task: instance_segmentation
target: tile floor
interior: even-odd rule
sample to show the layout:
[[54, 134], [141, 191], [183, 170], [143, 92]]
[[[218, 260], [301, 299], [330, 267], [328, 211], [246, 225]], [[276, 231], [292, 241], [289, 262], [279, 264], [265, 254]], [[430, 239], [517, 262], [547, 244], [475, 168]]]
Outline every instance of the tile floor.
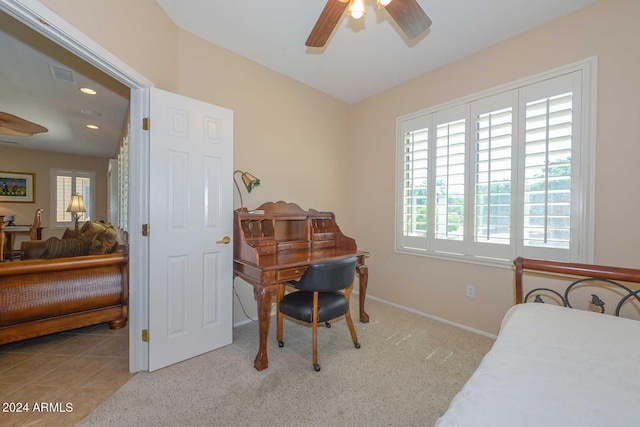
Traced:
[[[128, 372], [128, 328], [111, 331], [106, 323], [0, 346], [0, 426], [74, 426], [135, 375]], [[29, 404], [29, 412], [16, 413], [16, 404]]]

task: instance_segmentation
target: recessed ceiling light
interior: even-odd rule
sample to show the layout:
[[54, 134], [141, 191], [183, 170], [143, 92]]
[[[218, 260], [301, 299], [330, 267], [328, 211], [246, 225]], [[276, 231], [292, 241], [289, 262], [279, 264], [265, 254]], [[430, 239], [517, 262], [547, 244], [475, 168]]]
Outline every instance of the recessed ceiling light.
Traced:
[[96, 95], [97, 93], [98, 92], [90, 88], [84, 87], [79, 89], [85, 94]]
[[86, 127], [90, 129], [96, 130], [100, 128], [96, 125], [91, 124], [87, 124]]

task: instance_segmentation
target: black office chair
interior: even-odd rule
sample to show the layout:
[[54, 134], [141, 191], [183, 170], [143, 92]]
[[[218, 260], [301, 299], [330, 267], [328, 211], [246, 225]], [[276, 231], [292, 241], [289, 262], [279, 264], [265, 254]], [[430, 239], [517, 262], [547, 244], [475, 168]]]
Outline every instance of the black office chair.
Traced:
[[279, 347], [284, 347], [283, 334], [283, 314], [301, 321], [312, 323], [313, 347], [313, 366], [315, 371], [319, 371], [317, 344], [317, 322], [324, 322], [329, 326], [329, 321], [344, 315], [351, 334], [352, 340], [356, 348], [360, 347], [349, 309], [350, 296], [354, 279], [356, 263], [356, 257], [310, 265], [299, 281], [286, 282], [298, 290], [285, 295], [285, 284], [279, 284], [277, 300], [277, 338]]

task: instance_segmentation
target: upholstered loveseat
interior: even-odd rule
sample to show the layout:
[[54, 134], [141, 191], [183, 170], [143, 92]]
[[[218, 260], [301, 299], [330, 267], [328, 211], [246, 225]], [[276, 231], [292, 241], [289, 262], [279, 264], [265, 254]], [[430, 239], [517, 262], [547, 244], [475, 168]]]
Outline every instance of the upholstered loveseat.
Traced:
[[46, 241], [24, 241], [21, 248], [22, 260], [0, 263], [0, 344], [7, 343], [105, 322], [113, 329], [125, 327], [128, 316], [128, 256], [126, 246], [119, 244], [113, 237], [115, 231], [109, 224], [91, 223], [87, 222], [79, 232], [69, 232], [61, 239], [52, 238]]

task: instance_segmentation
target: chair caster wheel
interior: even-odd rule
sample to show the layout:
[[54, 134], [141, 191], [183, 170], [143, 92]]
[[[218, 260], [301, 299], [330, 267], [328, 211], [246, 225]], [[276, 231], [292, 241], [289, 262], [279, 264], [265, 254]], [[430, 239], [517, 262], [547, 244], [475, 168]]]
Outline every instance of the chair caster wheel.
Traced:
[[278, 345], [281, 349], [284, 345], [284, 341], [280, 340], [278, 341]]
[[326, 328], [331, 328], [331, 324], [329, 322], [325, 322]]
[[313, 364], [314, 370], [317, 372], [319, 372], [321, 369], [320, 365], [318, 364]]
[[354, 344], [355, 348], [359, 349], [361, 346], [359, 342], [355, 342]]

